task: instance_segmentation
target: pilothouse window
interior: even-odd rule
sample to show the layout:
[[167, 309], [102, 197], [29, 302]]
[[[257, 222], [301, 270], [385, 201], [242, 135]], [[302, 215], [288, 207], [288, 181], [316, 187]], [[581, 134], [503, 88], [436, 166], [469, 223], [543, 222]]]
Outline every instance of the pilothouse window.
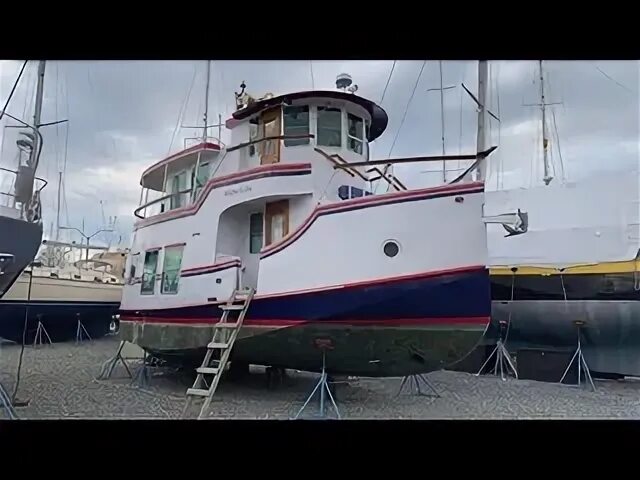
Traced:
[[[258, 139], [259, 135], [259, 131], [258, 120], [257, 118], [250, 120], [249, 127], [250, 125], [250, 141], [254, 141]], [[253, 144], [249, 146], [249, 155], [253, 157], [256, 153], [256, 146], [257, 145]]]
[[184, 245], [169, 247], [165, 248], [164, 256], [162, 282], [161, 290], [163, 294], [168, 294], [177, 293], [180, 275], [181, 263]]
[[363, 150], [363, 121], [361, 118], [349, 113], [348, 116], [348, 128], [347, 145], [348, 149], [355, 152], [355, 153], [362, 154]]
[[317, 112], [317, 144], [322, 146], [337, 147], [341, 147], [342, 133], [342, 114], [340, 109], [327, 107], [318, 107]]
[[[283, 108], [284, 126], [284, 136], [297, 135], [309, 135], [309, 106], [287, 106]], [[299, 139], [285, 139], [283, 144], [287, 147], [292, 146], [309, 144], [309, 138], [301, 138]]]

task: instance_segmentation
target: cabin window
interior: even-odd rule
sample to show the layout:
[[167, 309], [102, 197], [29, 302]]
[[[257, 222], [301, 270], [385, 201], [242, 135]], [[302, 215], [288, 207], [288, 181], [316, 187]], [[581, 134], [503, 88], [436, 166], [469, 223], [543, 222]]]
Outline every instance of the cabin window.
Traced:
[[172, 177], [171, 190], [172, 196], [170, 200], [170, 209], [172, 210], [183, 206], [183, 194], [178, 193], [187, 189], [187, 172], [184, 171]]
[[250, 244], [249, 249], [252, 254], [258, 253], [262, 249], [263, 243], [263, 228], [264, 230], [263, 213], [255, 213], [250, 215]]
[[155, 281], [159, 251], [160, 250], [155, 250], [151, 251], [147, 251], [145, 255], [142, 278], [141, 290], [141, 294], [153, 294], [155, 289]]
[[[309, 106], [285, 106], [283, 110], [284, 124], [284, 135], [309, 135]], [[309, 138], [302, 138], [298, 139], [285, 139], [284, 143], [285, 147], [309, 144]]]
[[200, 164], [197, 170], [197, 175], [194, 170], [195, 182], [193, 178], [191, 183], [195, 185], [194, 192], [194, 198], [198, 198], [197, 197], [202, 188], [207, 182], [209, 178], [210, 172], [210, 165], [208, 161]]
[[[249, 141], [256, 141], [259, 137], [259, 127], [258, 118], [253, 118], [255, 119], [250, 120], [249, 125], [250, 130], [249, 131]], [[249, 156], [253, 156], [256, 154], [257, 150], [256, 144], [249, 145]]]
[[347, 143], [348, 149], [358, 154], [362, 154], [363, 150], [363, 120], [355, 115], [348, 113], [348, 120]]
[[317, 107], [317, 144], [322, 146], [337, 147], [341, 147], [342, 131], [342, 117], [341, 110], [337, 108], [323, 107]]
[[180, 275], [181, 263], [184, 249], [184, 245], [165, 248], [163, 266], [163, 270], [161, 290], [162, 294], [177, 294]]

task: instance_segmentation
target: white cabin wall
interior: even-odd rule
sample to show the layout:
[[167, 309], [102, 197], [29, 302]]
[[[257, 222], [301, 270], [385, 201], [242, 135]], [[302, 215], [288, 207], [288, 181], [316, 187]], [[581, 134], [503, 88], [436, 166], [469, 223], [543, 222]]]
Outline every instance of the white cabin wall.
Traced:
[[[465, 201], [458, 204], [453, 196], [406, 202], [322, 215], [296, 240], [278, 252], [261, 260], [258, 289], [259, 295], [328, 287], [369, 280], [472, 266], [486, 265], [487, 257], [486, 228], [481, 218], [484, 197], [482, 193], [463, 195]], [[383, 254], [383, 244], [390, 238], [400, 243], [400, 253], [391, 259]], [[352, 232], [365, 232], [363, 237]]]
[[489, 229], [489, 252], [492, 265], [531, 264], [550, 265], [589, 264], [600, 262], [629, 260], [635, 258], [640, 246], [640, 192], [637, 175], [600, 175], [600, 176], [575, 183], [555, 184], [526, 189], [518, 189], [486, 192], [485, 214], [492, 215], [513, 211], [519, 208], [529, 215], [529, 231], [524, 235], [506, 238], [504, 229], [491, 225]]
[[316, 205], [316, 203], [312, 195], [305, 195], [289, 199], [289, 232], [292, 232], [300, 226], [309, 216], [313, 211]]

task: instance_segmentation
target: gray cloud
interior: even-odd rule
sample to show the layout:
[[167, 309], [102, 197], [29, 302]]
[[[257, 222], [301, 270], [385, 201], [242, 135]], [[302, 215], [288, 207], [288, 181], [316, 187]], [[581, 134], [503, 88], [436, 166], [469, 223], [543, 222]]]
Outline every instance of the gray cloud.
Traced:
[[[44, 129], [45, 143], [40, 173], [52, 183], [44, 192], [47, 225], [55, 216], [56, 178], [64, 163], [65, 135], [69, 136], [65, 182], [68, 216], [64, 208], [63, 221], [78, 227], [84, 219], [87, 231], [94, 231], [102, 225], [102, 200], [105, 216], [118, 215], [119, 234], [129, 235], [139, 194], [139, 176], [146, 166], [167, 155], [189, 87], [193, 85], [181, 124], [201, 124], [204, 107], [205, 62], [177, 61], [131, 61], [49, 62], [47, 66], [43, 121], [68, 118], [69, 124]], [[638, 171], [640, 128], [639, 90], [640, 78], [639, 62], [549, 62], [545, 62], [548, 84], [547, 102], [563, 101], [563, 105], [554, 107], [565, 173], [572, 181], [609, 170]], [[500, 148], [491, 156], [489, 185], [509, 188], [541, 184], [540, 110], [522, 103], [537, 103], [537, 62], [491, 62], [491, 111], [500, 113], [501, 123], [491, 121], [491, 140]], [[215, 123], [219, 114], [228, 119], [234, 108], [233, 93], [244, 79], [253, 95], [311, 89], [333, 89], [336, 74], [349, 72], [359, 86], [358, 94], [379, 102], [393, 61], [265, 61], [213, 61], [209, 121]], [[440, 153], [440, 102], [438, 93], [425, 90], [439, 86], [438, 61], [428, 61], [392, 153], [393, 157]], [[444, 106], [447, 154], [475, 152], [476, 116], [474, 103], [459, 87], [462, 82], [474, 92], [477, 87], [477, 62], [445, 61], [444, 84], [457, 86], [445, 92]], [[382, 105], [390, 116], [388, 129], [372, 148], [374, 158], [387, 158], [423, 61], [398, 61]], [[31, 117], [36, 65], [31, 62], [8, 110], [12, 115]], [[395, 168], [397, 175], [410, 186], [436, 184], [441, 180], [440, 165], [417, 164]], [[5, 100], [22, 62], [6, 61], [0, 63], [0, 99]], [[16, 130], [4, 129], [2, 165], [11, 164]], [[180, 129], [170, 149], [179, 150], [185, 138], [197, 132]], [[560, 173], [555, 132], [551, 140], [555, 170]], [[464, 168], [462, 164], [453, 163], [450, 168]]]

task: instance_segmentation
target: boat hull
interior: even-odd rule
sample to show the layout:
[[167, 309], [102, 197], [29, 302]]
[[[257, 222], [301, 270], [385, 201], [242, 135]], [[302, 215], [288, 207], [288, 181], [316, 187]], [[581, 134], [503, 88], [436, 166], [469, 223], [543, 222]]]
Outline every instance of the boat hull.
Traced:
[[[52, 342], [60, 342], [77, 338], [78, 319], [80, 319], [83, 327], [92, 339], [101, 337], [109, 333], [114, 315], [118, 313], [119, 302], [96, 302], [34, 301], [28, 302], [2, 300], [0, 304], [0, 337], [18, 343], [22, 343], [26, 315], [27, 323], [25, 337], [25, 343], [29, 344], [34, 342], [39, 320], [44, 327]], [[86, 338], [84, 330], [82, 338]], [[43, 335], [43, 342], [47, 337]]]
[[41, 322], [53, 342], [65, 341], [77, 337], [78, 318], [91, 338], [97, 338], [109, 333], [113, 318], [118, 312], [122, 289], [120, 285], [48, 277], [30, 276], [29, 272], [24, 272], [0, 301], [0, 337], [19, 343], [23, 342], [23, 331], [25, 327], [25, 315], [27, 319], [25, 338], [26, 343], [33, 343], [39, 320]]
[[497, 338], [497, 322], [511, 318], [507, 346], [511, 352], [527, 348], [575, 350], [577, 343], [577, 329], [573, 322], [580, 319], [586, 322], [582, 330], [581, 342], [584, 355], [591, 370], [602, 373], [635, 376], [640, 376], [640, 306], [640, 302], [627, 300], [573, 300], [565, 302], [561, 300], [522, 300], [513, 302], [497, 301], [493, 303], [493, 318], [492, 325], [487, 335], [488, 341]]
[[[479, 343], [489, 322], [490, 310], [490, 289], [488, 272], [483, 266], [451, 272], [424, 274], [327, 290], [292, 295], [258, 296], [253, 300], [234, 349], [234, 359], [242, 362], [316, 371], [322, 368], [322, 356], [317, 342], [330, 344], [326, 360], [330, 373], [368, 376], [391, 376], [425, 373], [449, 366], [460, 360]], [[199, 364], [213, 333], [213, 325], [221, 315], [217, 304], [150, 311], [121, 311], [120, 328], [121, 338], [135, 343], [159, 357], [182, 362], [192, 360]]]
[[0, 216], [0, 253], [11, 254], [14, 258], [13, 263], [5, 268], [4, 272], [0, 277], [0, 299], [4, 296], [19, 277], [21, 273], [34, 259], [41, 244], [43, 232], [41, 224], [27, 222], [23, 220]]

